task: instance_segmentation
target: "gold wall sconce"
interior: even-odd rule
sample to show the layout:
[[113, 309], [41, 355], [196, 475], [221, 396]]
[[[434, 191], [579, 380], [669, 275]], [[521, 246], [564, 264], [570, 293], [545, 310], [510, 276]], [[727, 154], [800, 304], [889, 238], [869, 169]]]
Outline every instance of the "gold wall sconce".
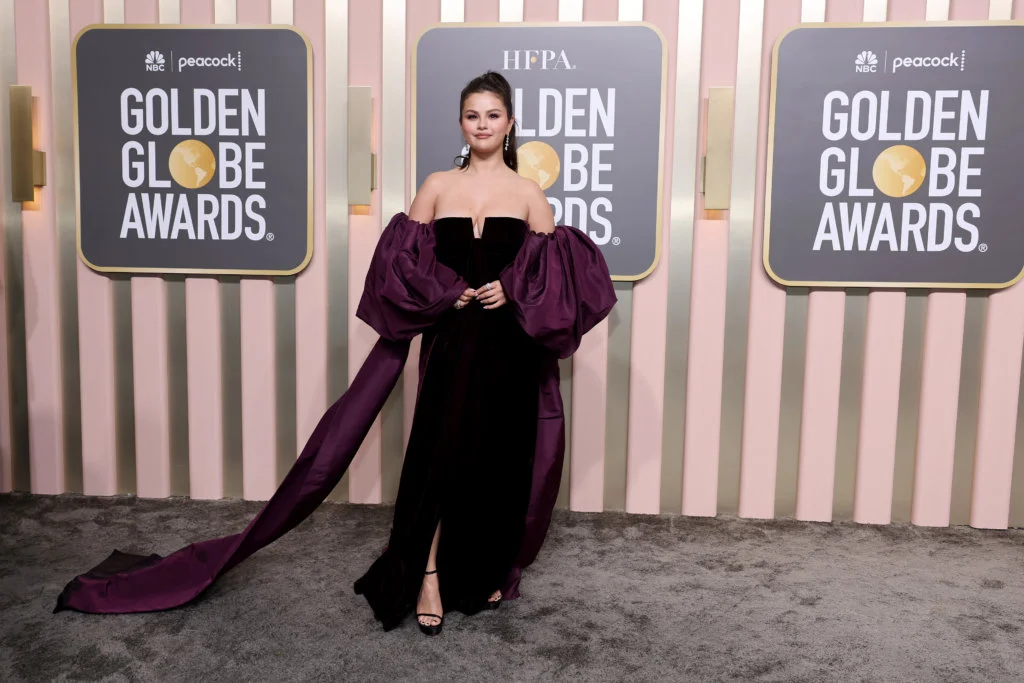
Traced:
[[372, 150], [373, 115], [371, 89], [369, 86], [348, 86], [348, 202], [354, 213], [369, 213], [372, 191], [376, 189], [376, 156]]
[[11, 85], [9, 89], [9, 106], [11, 177], [12, 200], [18, 202], [30, 202], [35, 200], [35, 188], [46, 186], [45, 153], [34, 148], [33, 101], [31, 86]]
[[727, 210], [730, 206], [731, 190], [732, 140], [734, 113], [734, 89], [730, 87], [715, 87], [709, 89], [706, 105], [706, 147], [701, 170], [701, 192], [704, 196], [704, 210]]

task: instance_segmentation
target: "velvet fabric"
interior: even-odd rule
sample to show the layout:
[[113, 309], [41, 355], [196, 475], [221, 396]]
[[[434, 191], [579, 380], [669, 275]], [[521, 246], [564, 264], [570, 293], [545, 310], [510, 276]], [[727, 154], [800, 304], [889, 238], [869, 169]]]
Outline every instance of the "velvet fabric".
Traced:
[[[469, 301], [465, 307], [448, 309], [422, 337], [421, 354], [427, 359], [420, 378], [394, 508], [387, 547], [352, 585], [357, 594], [364, 596], [385, 631], [397, 627], [416, 608], [428, 565], [436, 570], [440, 604], [434, 612], [475, 614], [485, 607], [489, 596], [503, 588], [523, 543], [532, 477], [543, 360], [550, 353], [524, 331], [510, 305], [488, 310], [480, 301]], [[487, 216], [478, 237], [470, 216], [448, 216], [434, 220], [435, 254], [439, 262], [455, 271], [477, 291], [498, 280], [519, 254], [530, 231], [525, 220], [507, 216]], [[432, 542], [440, 527], [434, 564], [429, 561]]]
[[[302, 522], [321, 504], [340, 480], [404, 369], [411, 339], [431, 328], [465, 290], [468, 282], [436, 259], [435, 223], [420, 223], [398, 212], [383, 231], [369, 269], [356, 315], [381, 335], [348, 389], [327, 409], [277, 491], [241, 533], [190, 544], [164, 557], [156, 554], [140, 555], [115, 550], [94, 568], [70, 580], [58, 598], [54, 612], [69, 610], [91, 613], [122, 613], [164, 610], [184, 605], [198, 597], [219, 577]], [[538, 401], [536, 444], [524, 539], [503, 591], [506, 600], [518, 597], [522, 570], [534, 561], [546, 535], [559, 485], [564, 454], [564, 420], [559, 392], [557, 359], [570, 356], [584, 334], [608, 314], [616, 301], [607, 267], [598, 249], [580, 231], [559, 225], [552, 234], [529, 233], [512, 264], [501, 273], [501, 281], [521, 328], [547, 349]]]

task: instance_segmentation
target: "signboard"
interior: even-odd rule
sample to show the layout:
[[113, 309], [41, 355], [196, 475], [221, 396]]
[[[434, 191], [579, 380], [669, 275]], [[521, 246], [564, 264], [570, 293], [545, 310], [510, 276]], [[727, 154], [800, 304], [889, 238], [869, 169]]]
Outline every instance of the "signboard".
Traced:
[[1016, 283], [1024, 270], [1024, 197], [1017, 174], [1024, 149], [1019, 113], [1024, 101], [1024, 24], [989, 22], [983, 24], [857, 25], [800, 26], [780, 37], [774, 49], [763, 262], [770, 276], [783, 285], [954, 288], [1000, 288]]
[[615, 280], [639, 280], [654, 270], [660, 253], [663, 142], [665, 109], [666, 53], [661, 35], [649, 24], [587, 25], [532, 24], [442, 25], [428, 29], [420, 38], [414, 52], [414, 118], [413, 183], [417, 189], [431, 172], [450, 169], [465, 144], [458, 121], [460, 93], [468, 81], [490, 69], [502, 74], [512, 86], [520, 174], [538, 181], [553, 209], [556, 224], [570, 225], [586, 233], [600, 247]]
[[312, 257], [312, 53], [307, 39], [290, 27], [192, 27], [102, 25], [85, 28], [72, 48], [79, 257], [90, 267], [101, 272], [140, 272], [284, 275], [300, 272]]

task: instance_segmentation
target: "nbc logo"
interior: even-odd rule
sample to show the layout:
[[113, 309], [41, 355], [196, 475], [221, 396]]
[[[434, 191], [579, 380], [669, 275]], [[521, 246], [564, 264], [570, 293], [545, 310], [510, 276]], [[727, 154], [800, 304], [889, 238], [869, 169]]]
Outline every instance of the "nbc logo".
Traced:
[[873, 73], [877, 71], [878, 61], [876, 54], [871, 51], [862, 51], [855, 57], [855, 71], [858, 73]]
[[162, 53], [158, 51], [151, 51], [146, 55], [145, 62], [146, 71], [153, 72], [162, 72], [165, 68], [165, 59]]

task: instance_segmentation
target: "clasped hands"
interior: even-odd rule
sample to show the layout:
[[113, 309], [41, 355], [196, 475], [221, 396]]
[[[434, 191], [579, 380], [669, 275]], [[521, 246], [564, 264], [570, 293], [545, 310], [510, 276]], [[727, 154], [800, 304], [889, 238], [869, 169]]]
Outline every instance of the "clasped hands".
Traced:
[[483, 308], [487, 310], [493, 309], [504, 305], [507, 301], [500, 281], [493, 281], [486, 284], [479, 289], [467, 288], [455, 303], [454, 306], [458, 310], [464, 307], [471, 301], [475, 299], [483, 304]]

